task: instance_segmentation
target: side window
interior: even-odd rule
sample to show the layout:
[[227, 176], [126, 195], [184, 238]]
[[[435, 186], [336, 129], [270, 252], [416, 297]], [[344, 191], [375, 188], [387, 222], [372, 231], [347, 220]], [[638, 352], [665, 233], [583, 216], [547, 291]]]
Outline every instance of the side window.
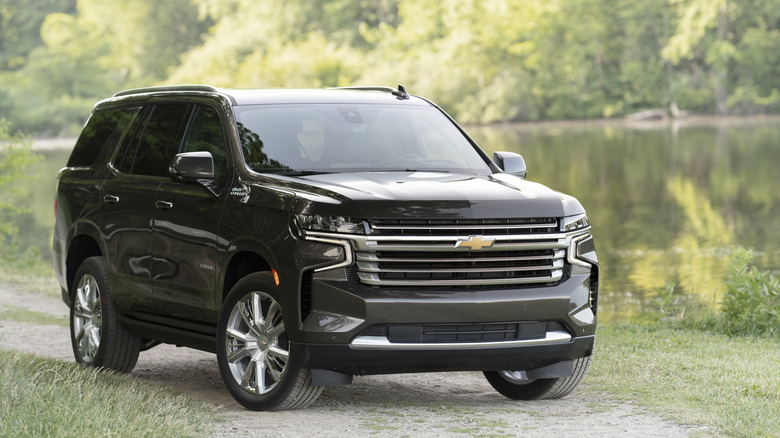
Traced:
[[197, 110], [190, 130], [187, 136], [182, 152], [190, 152], [205, 151], [210, 152], [214, 159], [215, 177], [217, 184], [223, 187], [227, 179], [226, 145], [222, 125], [217, 111], [213, 108], [205, 106], [200, 106]]
[[139, 130], [140, 138], [134, 138], [125, 156], [118, 158], [117, 168], [125, 172], [141, 175], [168, 177], [168, 169], [170, 161], [178, 151], [180, 145], [189, 105], [185, 104], [157, 104], [153, 109], [142, 131]]
[[113, 161], [113, 166], [122, 173], [130, 173], [137, 148], [139, 138], [142, 132], [150, 111], [151, 107], [142, 107], [136, 119], [132, 124], [126, 138], [122, 143]]
[[68, 167], [88, 167], [93, 165], [100, 153], [105, 151], [111, 154], [127, 130], [133, 118], [138, 112], [139, 108], [123, 108], [98, 111], [93, 113], [81, 133], [67, 164]]

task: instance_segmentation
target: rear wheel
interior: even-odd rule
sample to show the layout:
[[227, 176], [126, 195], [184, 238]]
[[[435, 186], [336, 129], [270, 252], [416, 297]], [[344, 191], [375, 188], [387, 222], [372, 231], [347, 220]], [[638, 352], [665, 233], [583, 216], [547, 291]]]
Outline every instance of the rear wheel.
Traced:
[[494, 389], [503, 395], [511, 399], [520, 400], [553, 399], [564, 397], [574, 391], [586, 374], [592, 359], [592, 355], [574, 360], [573, 367], [573, 373], [570, 377], [545, 379], [523, 379], [523, 375], [516, 371], [488, 371], [484, 372], [485, 377]]
[[221, 375], [229, 391], [238, 403], [251, 410], [278, 410], [302, 408], [314, 402], [323, 389], [312, 384], [310, 371], [305, 368], [298, 368], [291, 365], [289, 344], [283, 320], [283, 310], [275, 295], [277, 289], [269, 273], [256, 273], [248, 276], [238, 282], [229, 293], [223, 305], [217, 332], [217, 357]]
[[78, 269], [71, 293], [70, 316], [71, 340], [76, 361], [81, 364], [123, 372], [130, 372], [137, 362], [141, 342], [140, 338], [129, 333], [118, 323], [118, 315], [110, 291], [105, 263], [101, 257], [92, 257], [85, 260]]

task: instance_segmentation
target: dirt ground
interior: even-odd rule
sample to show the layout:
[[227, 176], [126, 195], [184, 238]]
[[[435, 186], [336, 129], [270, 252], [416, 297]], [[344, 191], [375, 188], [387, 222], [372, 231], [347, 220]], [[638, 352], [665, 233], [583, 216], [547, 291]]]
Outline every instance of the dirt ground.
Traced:
[[[250, 437], [268, 434], [277, 437], [343, 437], [349, 435], [383, 437], [468, 437], [487, 436], [558, 437], [575, 435], [579, 437], [686, 437], [693, 433], [700, 435], [707, 432], [699, 428], [672, 424], [629, 403], [621, 402], [588, 388], [587, 381], [569, 397], [552, 401], [516, 402], [505, 398], [494, 391], [480, 373], [441, 373], [356, 377], [351, 386], [329, 387], [311, 407], [303, 410], [267, 413], [247, 411], [234, 402], [222, 383], [214, 355], [190, 349], [163, 345], [142, 353], [135, 369], [131, 374], [137, 378], [165, 385], [213, 403], [221, 419], [214, 427], [216, 438]], [[73, 361], [68, 328], [60, 326], [24, 323], [0, 319], [0, 348], [17, 350], [65, 361]], [[26, 292], [16, 287], [0, 284], [0, 308], [22, 308], [63, 316], [67, 315], [67, 307], [57, 298]]]

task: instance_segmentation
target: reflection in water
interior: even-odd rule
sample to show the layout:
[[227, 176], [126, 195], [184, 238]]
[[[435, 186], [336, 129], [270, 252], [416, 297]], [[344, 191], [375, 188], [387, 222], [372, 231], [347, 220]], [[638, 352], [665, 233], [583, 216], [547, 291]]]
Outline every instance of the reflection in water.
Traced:
[[530, 178], [577, 197], [589, 212], [602, 267], [600, 317], [608, 319], [634, 317], [646, 309], [659, 288], [670, 282], [677, 284], [676, 291], [695, 295], [703, 302], [715, 307], [725, 289], [724, 281], [730, 248], [735, 245], [756, 249], [758, 268], [777, 271], [780, 263], [780, 182], [776, 177], [776, 163], [780, 162], [780, 118], [724, 120], [719, 123], [663, 124], [636, 126], [596, 123], [565, 127], [555, 124], [506, 128], [480, 127], [468, 129], [485, 151], [507, 150], [524, 154]]
[[[760, 269], [780, 270], [780, 181], [776, 167], [780, 160], [780, 118], [723, 120], [720, 124], [659, 125], [627, 126], [620, 124], [587, 123], [570, 126], [558, 124], [536, 125], [471, 127], [467, 130], [488, 153], [504, 150], [522, 153], [528, 165], [529, 178], [577, 197], [589, 211], [602, 269], [600, 319], [629, 318], [642, 312], [655, 295], [655, 290], [670, 281], [676, 284], [676, 291], [694, 294], [714, 306], [725, 288], [723, 282], [730, 246], [737, 245], [755, 249], [758, 253], [754, 260]], [[52, 205], [55, 173], [67, 162], [69, 151], [46, 152], [45, 159], [29, 172], [29, 179], [18, 183], [19, 193], [0, 195], [30, 208], [30, 212], [18, 221], [23, 247], [36, 246], [48, 261], [53, 222]]]

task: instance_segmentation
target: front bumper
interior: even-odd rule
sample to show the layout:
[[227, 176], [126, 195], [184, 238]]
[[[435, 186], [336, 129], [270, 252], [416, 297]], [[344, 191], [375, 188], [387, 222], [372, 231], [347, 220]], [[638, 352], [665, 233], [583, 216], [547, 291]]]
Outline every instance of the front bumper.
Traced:
[[566, 360], [571, 360], [591, 355], [594, 343], [594, 334], [575, 338], [565, 343], [523, 346], [463, 349], [456, 346], [448, 349], [357, 349], [349, 345], [339, 344], [320, 344], [290, 343], [291, 356], [302, 359], [297, 365], [308, 368], [329, 370], [352, 375], [362, 375], [415, 372], [527, 370], [539, 368]]
[[[598, 267], [591, 235], [586, 231], [556, 234], [553, 239], [534, 236], [497, 237], [492, 249], [480, 251], [490, 261], [500, 258], [503, 251], [531, 248], [551, 250], [550, 278], [546, 283], [534, 278], [512, 284], [499, 280], [476, 281], [409, 280], [398, 286], [390, 281], [375, 282], [373, 276], [359, 274], [379, 269], [369, 261], [356, 269], [353, 260], [371, 260], [374, 248], [359, 238], [337, 241], [335, 234], [306, 235], [307, 255], [320, 254], [298, 270], [310, 275], [301, 282], [299, 324], [295, 329], [289, 326], [291, 359], [296, 366], [353, 375], [416, 372], [451, 371], [531, 370], [592, 355], [596, 324], [596, 307], [598, 291]], [[397, 243], [391, 237], [383, 251], [409, 251], [393, 258], [407, 257], [417, 263], [421, 249], [414, 239]], [[437, 251], [459, 251], [463, 254], [472, 251], [448, 244], [433, 249]], [[449, 256], [460, 263], [466, 255]], [[353, 244], [359, 253], [357, 258], [351, 255]]]
[[[314, 280], [312, 284], [312, 310], [303, 323], [302, 329], [290, 344], [291, 356], [297, 366], [355, 375], [416, 372], [447, 371], [530, 370], [592, 354], [597, 319], [584, 322], [577, 318], [588, 301], [581, 293], [584, 286], [595, 286], [596, 267], [590, 273], [572, 274], [567, 280], [553, 287], [517, 289], [439, 292], [422, 292], [373, 289], [346, 281]], [[516, 335], [496, 339], [482, 333], [463, 333], [474, 325], [495, 326], [517, 326]], [[434, 336], [449, 336], [433, 333], [434, 339], [425, 339], [424, 333], [437, 326], [449, 327], [456, 337], [442, 341]]]

